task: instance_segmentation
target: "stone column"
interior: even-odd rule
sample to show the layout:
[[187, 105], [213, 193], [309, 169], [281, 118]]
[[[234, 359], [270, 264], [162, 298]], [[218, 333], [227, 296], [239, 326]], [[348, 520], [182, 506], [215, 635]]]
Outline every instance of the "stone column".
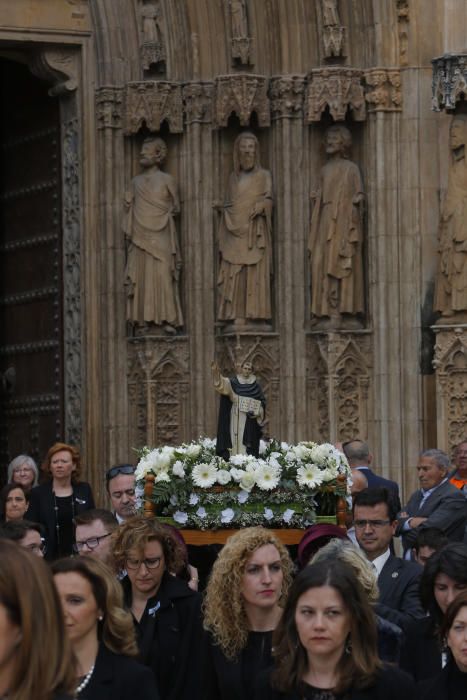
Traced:
[[272, 114], [271, 147], [275, 197], [274, 249], [275, 259], [274, 281], [277, 327], [279, 334], [280, 356], [280, 375], [281, 437], [288, 442], [311, 438], [306, 413], [306, 362], [304, 322], [306, 316], [305, 301], [307, 297], [305, 288], [306, 270], [306, 242], [308, 226], [308, 208], [305, 203], [310, 199], [306, 180], [303, 176], [303, 164], [308, 161], [303, 152], [303, 108], [305, 81], [304, 75], [290, 75], [271, 78], [270, 93]]

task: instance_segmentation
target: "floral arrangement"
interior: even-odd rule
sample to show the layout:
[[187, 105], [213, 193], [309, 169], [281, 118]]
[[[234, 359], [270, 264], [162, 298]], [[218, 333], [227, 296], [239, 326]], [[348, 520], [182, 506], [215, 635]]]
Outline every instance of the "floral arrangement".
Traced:
[[227, 463], [215, 454], [215, 440], [201, 437], [198, 441], [176, 447], [165, 446], [154, 449], [146, 447], [139, 451], [140, 460], [136, 469], [137, 491], [141, 508], [147, 475], [154, 476], [153, 500], [157, 506], [157, 514], [164, 520], [180, 528], [211, 529], [260, 525], [279, 528], [304, 528], [320, 520], [335, 520], [337, 498], [347, 495], [350, 470], [346, 457], [332, 445], [301, 442], [295, 445], [273, 441], [266, 443], [261, 441], [259, 458], [248, 455], [232, 455]]

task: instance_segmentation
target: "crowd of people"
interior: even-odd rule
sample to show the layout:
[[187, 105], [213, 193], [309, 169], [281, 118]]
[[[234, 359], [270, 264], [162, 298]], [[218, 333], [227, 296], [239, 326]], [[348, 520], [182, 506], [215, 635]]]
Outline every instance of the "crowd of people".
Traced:
[[375, 473], [368, 445], [359, 439], [341, 445], [352, 471], [351, 505], [347, 530], [331, 524], [316, 524], [305, 531], [297, 549], [287, 548], [272, 530], [260, 527], [244, 528], [232, 534], [216, 554], [205, 581], [199, 574], [179, 530], [135, 513], [135, 468], [128, 464], [116, 465], [105, 473], [110, 509], [95, 508], [91, 487], [80, 479], [80, 456], [77, 448], [60, 442], [51, 447], [41, 468], [42, 484], [36, 462], [22, 454], [8, 466], [8, 483], [0, 493], [0, 697], [10, 700], [125, 700], [136, 697], [146, 700], [414, 700], [465, 700], [467, 691], [467, 442], [457, 446], [452, 463], [441, 450], [422, 451], [417, 467], [420, 487], [402, 506], [398, 484]]

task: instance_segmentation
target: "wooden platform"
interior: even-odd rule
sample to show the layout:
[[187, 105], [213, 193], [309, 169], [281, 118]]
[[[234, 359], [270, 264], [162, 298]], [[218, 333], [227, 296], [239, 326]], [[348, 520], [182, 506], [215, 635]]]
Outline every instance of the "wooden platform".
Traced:
[[[186, 544], [193, 545], [225, 544], [228, 538], [239, 531], [235, 529], [223, 529], [208, 531], [181, 529], [180, 532], [185, 540]], [[275, 535], [286, 545], [299, 544], [305, 530], [299, 529], [271, 529], [271, 532]]]

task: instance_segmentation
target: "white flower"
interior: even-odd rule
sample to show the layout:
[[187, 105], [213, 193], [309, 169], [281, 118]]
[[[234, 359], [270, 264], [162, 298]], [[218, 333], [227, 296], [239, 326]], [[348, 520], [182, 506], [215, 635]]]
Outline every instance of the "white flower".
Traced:
[[229, 460], [229, 462], [235, 466], [243, 466], [246, 462], [250, 461], [251, 457], [249, 455], [243, 454], [235, 454], [237, 455], [232, 455]]
[[280, 479], [280, 470], [266, 463], [256, 471], [256, 482], [258, 486], [261, 490], [271, 490], [277, 487]]
[[137, 498], [142, 498], [144, 494], [144, 487], [140, 485], [136, 484], [135, 489], [135, 494]]
[[249, 492], [244, 490], [242, 490], [238, 493], [237, 498], [237, 500], [239, 504], [243, 504], [248, 500], [249, 496]]
[[296, 480], [300, 486], [306, 486], [309, 488], [313, 488], [321, 484], [323, 480], [322, 473], [318, 466], [314, 464], [307, 464], [309, 465], [302, 466], [297, 469], [297, 475]]
[[145, 478], [146, 475], [148, 471], [148, 465], [147, 463], [143, 458], [138, 464], [135, 471], [135, 480], [137, 481]]
[[240, 482], [246, 473], [244, 470], [237, 469], [233, 467], [230, 471], [231, 476], [236, 482]]
[[156, 475], [154, 484], [155, 483], [164, 482], [169, 482], [171, 481], [170, 477], [166, 471], [161, 471]]
[[261, 438], [259, 445], [259, 454], [263, 454], [266, 452], [267, 448], [267, 443], [263, 440]]
[[193, 493], [191, 493], [189, 499], [189, 504], [193, 506], [198, 504], [199, 500], [199, 498], [197, 494]]
[[225, 485], [231, 481], [231, 475], [229, 471], [223, 469], [219, 469], [217, 473], [217, 482], [221, 485]]
[[265, 508], [264, 511], [264, 518], [269, 521], [273, 519], [274, 515], [273, 511], [269, 508]]
[[252, 472], [245, 472], [244, 475], [241, 480], [240, 483], [241, 488], [246, 491], [251, 491], [255, 484], [256, 479], [255, 478], [255, 474]]
[[205, 449], [211, 450], [216, 448], [216, 439], [211, 439], [206, 437], [201, 439], [200, 440], [200, 445]]
[[192, 444], [187, 446], [186, 451], [187, 456], [194, 458], [195, 458], [200, 454], [201, 450], [202, 449], [200, 445], [196, 444]]
[[[273, 453], [269, 458], [268, 460], [268, 464], [272, 466], [273, 468], [281, 470], [281, 466], [279, 462]], [[275, 453], [276, 455], [278, 454], [276, 453]]]
[[173, 506], [177, 505], [178, 501], [178, 497], [174, 494], [173, 493], [170, 497], [169, 501], [172, 506]]
[[196, 515], [200, 518], [202, 519], [206, 517], [207, 515], [206, 511], [204, 507], [199, 507], [196, 512]]
[[289, 449], [289, 445], [285, 442], [281, 442], [280, 446], [282, 451], [287, 452]]
[[331, 481], [337, 478], [338, 474], [338, 470], [336, 466], [331, 466], [323, 470], [321, 470], [321, 473], [322, 481], [325, 482]]
[[186, 523], [188, 519], [188, 514], [185, 512], [180, 511], [176, 511], [173, 516], [173, 518], [177, 523], [182, 524], [186, 524]]
[[214, 464], [201, 463], [196, 465], [193, 469], [192, 474], [192, 478], [195, 485], [202, 488], [207, 488], [212, 486], [216, 482], [217, 474], [217, 470]]
[[173, 464], [172, 469], [172, 473], [176, 476], [180, 477], [181, 478], [185, 477], [185, 471], [183, 463], [179, 460], [178, 460]]
[[235, 515], [234, 509], [228, 508], [222, 511], [221, 512], [221, 522], [225, 524], [230, 523], [233, 519]]
[[292, 509], [287, 509], [283, 514], [283, 518], [284, 522], [289, 523], [295, 511]]
[[293, 446], [292, 450], [299, 460], [305, 460], [310, 458], [311, 454], [311, 450], [306, 446], [301, 443], [298, 443], [300, 444]]

